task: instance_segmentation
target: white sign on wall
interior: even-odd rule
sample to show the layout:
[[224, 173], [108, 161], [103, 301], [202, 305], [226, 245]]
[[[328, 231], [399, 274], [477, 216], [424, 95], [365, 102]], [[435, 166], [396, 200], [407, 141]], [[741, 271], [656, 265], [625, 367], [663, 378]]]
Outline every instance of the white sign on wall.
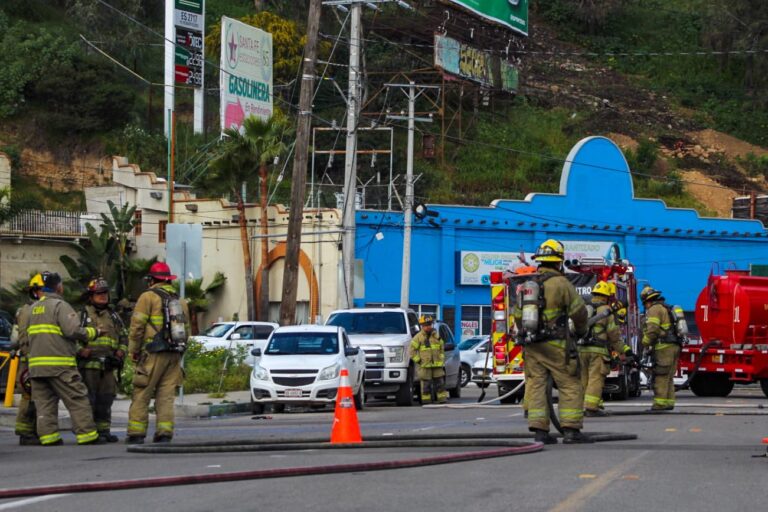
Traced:
[[[459, 285], [490, 285], [490, 272], [507, 270], [519, 264], [520, 253], [506, 252], [460, 251], [458, 264], [459, 270]], [[563, 241], [566, 260], [581, 260], [585, 258], [603, 258], [610, 263], [623, 257], [620, 246], [614, 242], [594, 241]], [[533, 254], [525, 252], [524, 257], [528, 264], [534, 265]]]
[[265, 119], [271, 117], [273, 110], [273, 59], [272, 34], [230, 18], [222, 17], [221, 26], [221, 71], [220, 75], [221, 103], [220, 109], [221, 129], [241, 129], [244, 119], [250, 116], [255, 116]]

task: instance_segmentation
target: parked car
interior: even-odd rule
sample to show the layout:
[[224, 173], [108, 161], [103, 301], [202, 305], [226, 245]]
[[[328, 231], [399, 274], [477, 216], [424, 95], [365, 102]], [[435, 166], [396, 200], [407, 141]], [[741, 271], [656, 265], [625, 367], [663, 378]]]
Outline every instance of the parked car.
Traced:
[[[12, 327], [14, 320], [10, 313], [0, 310], [0, 352], [9, 352], [11, 344], [10, 339]], [[6, 362], [5, 358], [0, 358], [0, 380], [0, 396], [4, 395], [8, 378], [9, 364], [2, 364]]]
[[[416, 403], [420, 394], [418, 376], [413, 363], [410, 358], [410, 342], [419, 330], [418, 317], [413, 310], [398, 308], [356, 308], [334, 311], [330, 314], [326, 325], [342, 326], [348, 334], [352, 344], [359, 347], [365, 351], [366, 365], [366, 393], [377, 398], [385, 398], [394, 397], [398, 406], [410, 406]], [[434, 326], [444, 343], [446, 376], [446, 385], [451, 397], [458, 398], [461, 392], [460, 355], [451, 330], [444, 322], [437, 321]]]
[[[493, 355], [486, 360], [485, 356], [476, 360], [472, 367], [472, 381], [479, 386], [477, 387], [485, 388], [493, 384], [498, 384], [493, 373]], [[485, 372], [485, 377], [483, 380], [483, 375]]]
[[215, 323], [200, 334], [192, 337], [192, 340], [202, 343], [205, 350], [213, 350], [219, 348], [226, 348], [235, 352], [242, 346], [247, 355], [245, 362], [252, 366], [256, 360], [251, 354], [251, 349], [256, 348], [264, 349], [270, 334], [280, 325], [276, 323], [264, 322], [243, 322], [223, 322]]
[[351, 345], [349, 338], [343, 328], [335, 326], [302, 325], [279, 327], [272, 332], [265, 349], [253, 348], [252, 355], [258, 359], [250, 376], [251, 402], [253, 414], [261, 414], [268, 403], [280, 412], [286, 404], [301, 405], [326, 405], [335, 401], [340, 381], [340, 372], [343, 367], [348, 370], [356, 407], [359, 411], [364, 408], [365, 394], [364, 378], [365, 374], [365, 354], [358, 348]]
[[488, 350], [489, 338], [488, 334], [483, 336], [475, 336], [462, 341], [459, 345], [461, 368], [461, 386], [464, 387], [472, 380], [472, 368], [475, 362], [479, 359], [485, 359]]

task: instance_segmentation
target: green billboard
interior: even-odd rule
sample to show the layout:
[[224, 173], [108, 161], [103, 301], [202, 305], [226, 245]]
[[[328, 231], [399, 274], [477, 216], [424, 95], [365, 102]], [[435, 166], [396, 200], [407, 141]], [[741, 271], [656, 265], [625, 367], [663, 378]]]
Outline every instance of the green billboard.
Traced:
[[528, 6], [529, 0], [444, 0], [442, 1], [460, 6], [485, 19], [492, 22], [501, 24], [513, 30], [528, 36], [529, 29], [528, 22]]

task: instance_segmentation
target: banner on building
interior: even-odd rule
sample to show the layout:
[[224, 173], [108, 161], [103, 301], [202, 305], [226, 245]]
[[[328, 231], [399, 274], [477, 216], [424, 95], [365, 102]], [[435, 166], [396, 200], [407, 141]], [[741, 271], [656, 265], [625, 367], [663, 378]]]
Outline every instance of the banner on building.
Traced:
[[[510, 270], [520, 263], [521, 253], [507, 252], [461, 251], [458, 254], [458, 280], [460, 285], [490, 285], [490, 272]], [[582, 260], [592, 258], [597, 259], [601, 258], [608, 262], [616, 261], [622, 259], [623, 253], [619, 244], [607, 241], [563, 241], [565, 248], [565, 260]], [[532, 252], [524, 252], [522, 256], [528, 264], [534, 264]]]
[[221, 26], [221, 40], [220, 107], [221, 129], [234, 129], [241, 130], [244, 119], [250, 116], [255, 116], [264, 119], [271, 117], [273, 110], [273, 59], [272, 34], [230, 18], [222, 17]]
[[529, 31], [528, 4], [529, 0], [443, 0], [443, 3], [453, 4], [469, 11], [481, 18], [487, 21], [503, 25], [510, 29], [527, 36]]
[[176, 84], [190, 85], [196, 87], [202, 87], [203, 83], [204, 63], [204, 0], [175, 0], [174, 11], [175, 41], [175, 64], [174, 71]]
[[490, 88], [503, 90], [509, 92], [516, 92], [518, 87], [518, 70], [512, 63], [488, 52], [460, 42], [452, 38], [436, 34], [434, 40], [434, 65], [446, 73], [468, 79]]

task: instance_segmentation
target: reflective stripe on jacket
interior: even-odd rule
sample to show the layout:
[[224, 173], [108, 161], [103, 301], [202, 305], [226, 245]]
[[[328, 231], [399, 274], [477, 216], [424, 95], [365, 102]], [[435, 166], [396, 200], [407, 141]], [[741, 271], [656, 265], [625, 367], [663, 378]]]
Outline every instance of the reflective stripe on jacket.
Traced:
[[[585, 334], [587, 330], [588, 313], [582, 297], [578, 294], [572, 283], [557, 270], [545, 267], [539, 267], [538, 271], [542, 276], [546, 276], [546, 280], [542, 283], [545, 302], [544, 308], [541, 312], [544, 324], [550, 332], [561, 332], [567, 328], [567, 319], [565, 325], [558, 326], [558, 321], [562, 322], [561, 318], [565, 315], [572, 320], [577, 334]], [[513, 315], [518, 329], [522, 329], [522, 310], [515, 305]], [[560, 335], [545, 341], [564, 349], [566, 342]]]
[[643, 333], [642, 344], [645, 346], [653, 346], [657, 351], [672, 346], [677, 346], [677, 344], [666, 342], [667, 335], [672, 327], [671, 321], [669, 313], [662, 302], [655, 302], [646, 310], [645, 328]]
[[445, 358], [443, 342], [440, 338], [436, 330], [432, 330], [428, 335], [426, 331], [422, 330], [412, 339], [410, 346], [412, 356], [411, 357], [415, 364], [423, 368], [442, 368], [445, 364]]
[[30, 309], [31, 313], [27, 329], [29, 349], [29, 365], [31, 377], [53, 377], [58, 375], [62, 370], [76, 365], [77, 341], [90, 341], [96, 337], [96, 329], [92, 327], [81, 327], [79, 316], [70, 305], [58, 295], [53, 293], [47, 293], [41, 299], [32, 304]]
[[[610, 350], [621, 354], [624, 350], [624, 346], [621, 339], [620, 331], [614, 320], [614, 315], [612, 313], [596, 322], [592, 327], [590, 335], [592, 343], [579, 347], [579, 350], [583, 352], [598, 353], [606, 356], [610, 356]], [[612, 312], [611, 307], [601, 302], [595, 311], [595, 316], [603, 314], [607, 311]]]
[[102, 330], [103, 334], [94, 340], [88, 343], [87, 347], [91, 349], [91, 356], [87, 359], [80, 358], [78, 366], [82, 368], [99, 369], [103, 369], [102, 362], [97, 359], [114, 355], [117, 350], [127, 351], [124, 333], [120, 332], [121, 325], [117, 325], [113, 317], [113, 312], [107, 307], [99, 309], [92, 305], [87, 305], [84, 310], [84, 314], [86, 326], [94, 327]]
[[[140, 352], [146, 344], [152, 341], [155, 334], [162, 331], [164, 327], [164, 320], [163, 301], [160, 296], [150, 289], [158, 288], [172, 295], [177, 295], [172, 285], [165, 283], [158, 283], [140, 295], [132, 314], [129, 335], [129, 352], [133, 354]], [[190, 316], [187, 302], [183, 299], [179, 299], [185, 316], [187, 333], [190, 332], [189, 320]]]

